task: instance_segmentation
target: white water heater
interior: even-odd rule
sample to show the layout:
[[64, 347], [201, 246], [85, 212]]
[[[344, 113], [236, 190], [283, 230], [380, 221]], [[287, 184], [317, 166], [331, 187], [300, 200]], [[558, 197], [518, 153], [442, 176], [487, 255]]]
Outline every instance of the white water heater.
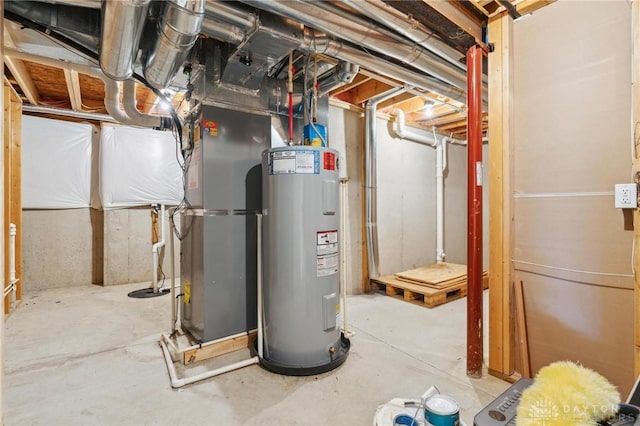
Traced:
[[262, 363], [267, 369], [281, 374], [296, 375], [318, 374], [335, 368], [345, 361], [351, 344], [340, 332], [337, 319], [340, 311], [339, 268], [339, 192], [338, 151], [324, 147], [290, 146], [270, 149], [263, 152], [263, 256], [264, 352]]

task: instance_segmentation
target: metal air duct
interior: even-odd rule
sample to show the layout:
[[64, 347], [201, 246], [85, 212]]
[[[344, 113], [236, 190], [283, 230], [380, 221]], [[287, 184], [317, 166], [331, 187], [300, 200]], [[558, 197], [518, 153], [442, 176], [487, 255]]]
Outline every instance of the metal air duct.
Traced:
[[131, 79], [123, 81], [123, 108], [130, 119], [135, 122], [144, 127], [149, 127], [167, 129], [172, 128], [172, 119], [168, 116], [156, 116], [144, 114], [137, 109], [136, 102], [136, 81]]
[[328, 14], [310, 3], [291, 1], [253, 0], [243, 0], [243, 2], [284, 16], [341, 38], [355, 44], [360, 45], [396, 59], [434, 76], [443, 81], [462, 89], [466, 88], [466, 73], [452, 66], [420, 46], [409, 43], [400, 43], [395, 39], [390, 38], [370, 25], [364, 26], [353, 20], [341, 16]]
[[214, 16], [225, 22], [229, 23], [235, 26], [247, 29], [256, 26], [258, 20], [255, 14], [241, 10], [229, 5], [227, 2], [222, 1], [206, 0], [205, 13], [208, 16]]
[[155, 44], [149, 53], [144, 70], [144, 75], [149, 84], [157, 88], [163, 88], [167, 86], [180, 68], [196, 41], [201, 30], [204, 14], [205, 0], [170, 0], [165, 3], [165, 11], [157, 31]]
[[102, 12], [102, 35], [100, 49], [100, 66], [103, 72], [112, 79], [119, 80], [129, 79], [133, 73], [133, 65], [137, 54], [140, 38], [146, 17], [150, 0], [121, 0], [117, 1], [104, 1]]
[[329, 93], [330, 91], [347, 84], [351, 83], [359, 71], [359, 66], [345, 61], [340, 61], [330, 72], [320, 77], [318, 81], [319, 85], [319, 88], [318, 92], [319, 96], [323, 96]]
[[365, 1], [357, 0], [343, 0], [345, 4], [356, 11], [380, 24], [389, 28], [432, 52], [458, 68], [466, 71], [466, 66], [460, 61], [465, 55], [440, 40], [437, 35], [410, 16], [402, 16], [392, 7], [388, 5], [381, 0], [369, 0]]
[[374, 279], [380, 276], [378, 268], [379, 258], [378, 242], [377, 219], [377, 120], [376, 112], [378, 103], [382, 102], [390, 98], [403, 91], [403, 88], [393, 88], [367, 101], [365, 111], [365, 206], [367, 250], [369, 274], [369, 279]]

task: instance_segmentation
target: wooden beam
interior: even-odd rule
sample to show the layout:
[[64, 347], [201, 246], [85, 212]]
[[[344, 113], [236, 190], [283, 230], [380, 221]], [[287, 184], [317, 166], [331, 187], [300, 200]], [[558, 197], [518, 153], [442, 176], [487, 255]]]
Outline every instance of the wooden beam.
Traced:
[[[23, 61], [8, 56], [4, 56], [4, 60], [5, 64], [8, 68], [28, 100], [33, 105], [38, 105], [40, 102], [40, 98], [38, 90], [32, 80], [31, 76], [25, 66]], [[4, 27], [4, 45], [11, 48], [17, 48], [11, 37], [6, 27]]]
[[350, 91], [351, 95], [351, 102], [355, 104], [363, 103], [379, 94], [388, 90], [392, 88], [393, 86], [372, 79], [358, 86]]
[[400, 103], [405, 101], [416, 97], [416, 95], [408, 92], [404, 92], [378, 104], [378, 109], [383, 110], [386, 108], [395, 106]]
[[149, 113], [156, 103], [157, 97], [153, 91], [149, 91], [144, 101], [143, 106], [141, 110], [144, 113]]
[[[632, 4], [632, 47], [632, 114], [634, 146], [635, 156], [632, 169], [635, 183], [639, 183], [640, 165], [640, 3], [635, 0]], [[635, 376], [640, 375], [640, 250], [636, 249], [634, 253], [633, 257], [634, 273], [634, 324], [635, 358]], [[640, 243], [640, 210], [634, 209], [633, 215], [634, 231], [634, 243], [637, 248]]]
[[337, 88], [330, 92], [330, 96], [334, 97], [342, 93], [349, 91], [355, 87], [371, 79], [371, 77], [364, 74], [361, 72], [356, 75], [351, 83], [342, 86]]
[[514, 294], [518, 341], [518, 345], [520, 353], [521, 366], [521, 376], [524, 378], [531, 378], [531, 368], [529, 352], [527, 327], [526, 320], [526, 307], [524, 297], [524, 284], [522, 280], [520, 282], [514, 285]]
[[[3, 242], [3, 249], [4, 253], [3, 258], [4, 269], [3, 280], [4, 284], [3, 289], [8, 288], [10, 284], [9, 275], [9, 233], [10, 213], [11, 203], [9, 198], [11, 193], [9, 188], [11, 171], [10, 153], [11, 141], [11, 91], [9, 87], [5, 85], [3, 92], [3, 142], [3, 156], [4, 160], [3, 165], [3, 188], [4, 196], [3, 217], [4, 219], [2, 224], [4, 237]], [[10, 313], [10, 294], [4, 297], [4, 314]]]
[[422, 0], [435, 10], [447, 18], [456, 25], [473, 37], [479, 43], [483, 43], [482, 32], [482, 27], [476, 22], [464, 13], [452, 3], [454, 2], [438, 0]]
[[410, 99], [402, 102], [396, 105], [396, 108], [402, 110], [406, 113], [411, 113], [421, 109], [425, 107], [426, 103], [425, 99], [421, 97], [414, 97]]
[[526, 14], [531, 13], [556, 1], [557, 0], [522, 0], [515, 3], [516, 10], [522, 15]]
[[490, 20], [488, 27], [489, 41], [494, 44], [494, 51], [489, 54], [489, 132], [491, 139], [489, 146], [489, 262], [490, 277], [489, 308], [489, 370], [492, 374], [503, 375], [512, 375], [515, 369], [514, 332], [511, 306], [512, 290], [514, 273], [512, 264], [513, 242], [514, 233], [512, 228], [513, 218], [513, 169], [512, 165], [513, 151], [513, 80], [511, 76], [513, 68], [513, 20], [508, 14], [502, 14]]
[[239, 350], [249, 348], [251, 348], [258, 334], [254, 331], [242, 336], [211, 342], [211, 344], [205, 344], [200, 348], [186, 350], [183, 354], [183, 364], [186, 365], [192, 364], [199, 361], [212, 358]]
[[70, 100], [71, 104], [73, 110], [78, 111], [83, 111], [82, 100], [81, 89], [78, 72], [69, 70], [64, 70], [65, 79]]
[[10, 200], [10, 215], [11, 223], [16, 225], [17, 233], [15, 239], [15, 268], [17, 281], [16, 286], [16, 301], [22, 300], [23, 273], [22, 275], [22, 241], [23, 237], [22, 214], [22, 172], [21, 161], [22, 155], [21, 151], [22, 133], [22, 100], [14, 93], [12, 93], [11, 100], [11, 156], [10, 160], [11, 164]]

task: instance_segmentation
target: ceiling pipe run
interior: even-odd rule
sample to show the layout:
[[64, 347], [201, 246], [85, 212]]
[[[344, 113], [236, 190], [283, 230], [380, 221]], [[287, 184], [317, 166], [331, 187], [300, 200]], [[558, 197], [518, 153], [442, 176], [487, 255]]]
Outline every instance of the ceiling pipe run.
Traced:
[[432, 52], [458, 68], [466, 71], [466, 66], [460, 60], [464, 55], [458, 51], [440, 40], [437, 35], [410, 16], [402, 16], [397, 10], [380, 0], [343, 0], [344, 3], [356, 11], [382, 25], [387, 27]]
[[227, 2], [221, 1], [207, 0], [205, 6], [205, 14], [208, 16], [214, 16], [225, 22], [241, 28], [252, 28], [257, 25], [258, 19], [255, 14], [241, 10], [227, 4]]
[[309, 3], [294, 1], [255, 0], [243, 0], [243, 2], [284, 16], [298, 21], [310, 27], [315, 28], [343, 39], [355, 44], [375, 51], [403, 62], [461, 89], [466, 89], [466, 77], [465, 73], [447, 63], [430, 52], [409, 42], [404, 44], [386, 36], [372, 26], [366, 27], [348, 19], [335, 15], [331, 15]]
[[[451, 99], [455, 101], [466, 102], [466, 92], [461, 89], [440, 81], [434, 78], [430, 78], [416, 71], [412, 71], [397, 64], [392, 63], [384, 59], [351, 46], [346, 45], [341, 41], [332, 39], [321, 33], [306, 27], [303, 40], [296, 39], [300, 44], [299, 49], [307, 53], [319, 53], [361, 66], [381, 75], [402, 81], [410, 86], [420, 88]], [[259, 29], [286, 37], [292, 40], [296, 38], [286, 32], [280, 31], [276, 28], [265, 26], [250, 19], [245, 23], [246, 27], [239, 26], [243, 39], [249, 31], [258, 29], [252, 25], [259, 25]], [[223, 20], [233, 7], [225, 4], [225, 13], [218, 14], [217, 9], [207, 9], [208, 16]], [[231, 38], [223, 33], [218, 36], [212, 35], [220, 40], [230, 42]], [[236, 10], [238, 14], [247, 12]]]
[[179, 70], [199, 36], [204, 18], [205, 0], [171, 0], [164, 2], [165, 8], [161, 22], [157, 29], [155, 44], [149, 53], [144, 69], [144, 75], [147, 81], [154, 87], [160, 89], [166, 87]]
[[120, 0], [103, 2], [102, 15], [102, 34], [100, 48], [100, 66], [105, 75], [116, 80], [127, 80], [133, 75], [133, 67], [137, 54], [142, 31], [146, 18], [150, 0]]

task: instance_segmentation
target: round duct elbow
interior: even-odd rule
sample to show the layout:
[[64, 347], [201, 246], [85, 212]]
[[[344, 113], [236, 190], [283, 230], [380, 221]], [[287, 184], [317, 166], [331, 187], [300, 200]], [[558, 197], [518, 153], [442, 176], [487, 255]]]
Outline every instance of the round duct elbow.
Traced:
[[121, 1], [108, 1], [104, 2], [102, 13], [102, 32], [100, 52], [100, 66], [105, 75], [116, 80], [125, 80], [131, 77], [133, 73], [133, 66], [137, 53], [142, 30], [145, 21], [150, 0], [123, 0]]
[[205, 0], [169, 0], [166, 4], [161, 23], [158, 28], [156, 41], [148, 56], [144, 69], [145, 79], [153, 86], [160, 89], [166, 87], [171, 81], [180, 68], [196, 41], [201, 30], [202, 24], [204, 18]]

